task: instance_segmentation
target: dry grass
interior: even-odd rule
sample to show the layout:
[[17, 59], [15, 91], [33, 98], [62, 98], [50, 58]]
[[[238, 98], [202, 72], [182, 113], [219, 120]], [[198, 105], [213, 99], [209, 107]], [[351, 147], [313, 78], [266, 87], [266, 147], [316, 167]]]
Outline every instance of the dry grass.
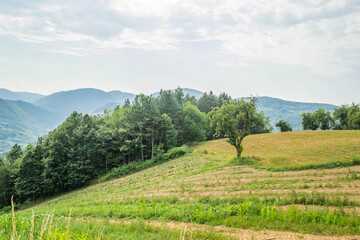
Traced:
[[349, 160], [353, 157], [360, 156], [360, 131], [356, 130], [352, 130], [350, 131], [311, 131], [293, 132], [252, 135], [244, 139], [244, 149], [243, 156], [255, 156], [261, 159], [261, 164], [269, 166], [296, 166], [306, 164], [317, 164], [332, 161], [338, 161]]
[[[116, 206], [127, 200], [141, 197], [149, 199], [164, 197], [173, 197], [187, 201], [199, 200], [205, 196], [220, 198], [242, 197], [253, 196], [261, 198], [267, 198], [274, 197], [280, 199], [287, 197], [295, 191], [299, 193], [311, 193], [315, 191], [319, 193], [325, 193], [330, 198], [343, 196], [360, 206], [360, 166], [342, 168], [284, 172], [271, 172], [247, 166], [230, 166], [229, 164], [235, 155], [235, 149], [224, 140], [219, 140], [204, 143], [194, 147], [192, 154], [128, 176], [88, 187], [56, 198], [34, 208], [37, 214], [47, 212], [60, 208], [68, 214], [71, 206], [76, 217], [77, 211], [86, 211], [87, 207], [106, 206]], [[294, 165], [337, 160], [343, 160], [355, 156], [359, 156], [360, 150], [360, 131], [319, 131], [311, 132], [278, 133], [249, 136], [244, 143], [244, 155], [260, 157], [263, 165], [278, 166], [281, 158], [283, 165]], [[240, 233], [250, 232], [249, 234], [241, 235], [240, 239], [251, 239], [251, 234], [255, 234], [255, 239], [265, 239], [271, 235], [249, 230], [224, 228], [219, 230], [213, 227], [211, 231], [223, 231], [233, 237]], [[317, 238], [309, 235], [290, 233], [283, 235], [277, 231], [273, 234], [279, 239], [296, 239], [302, 236], [305, 239], [332, 239], [331, 237]], [[345, 211], [358, 213], [358, 206], [347, 206]], [[332, 207], [326, 209], [334, 211], [344, 208]], [[344, 236], [342, 239], [351, 239]]]

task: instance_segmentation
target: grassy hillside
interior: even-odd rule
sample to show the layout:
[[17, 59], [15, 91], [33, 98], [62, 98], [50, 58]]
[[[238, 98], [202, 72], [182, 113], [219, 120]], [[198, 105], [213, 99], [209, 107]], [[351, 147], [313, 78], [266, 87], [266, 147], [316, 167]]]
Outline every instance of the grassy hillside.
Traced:
[[[185, 156], [146, 170], [114, 180], [98, 184], [60, 196], [23, 211], [17, 212], [17, 231], [26, 237], [30, 230], [32, 210], [35, 216], [35, 236], [40, 237], [42, 225], [46, 236], [68, 239], [101, 239], [268, 239], [272, 237], [279, 239], [339, 239], [355, 239], [360, 237], [360, 190], [360, 166], [341, 168], [284, 172], [272, 172], [239, 164], [234, 160], [235, 150], [223, 140], [202, 143], [193, 147], [192, 152]], [[274, 166], [293, 165], [314, 163], [312, 156], [317, 156], [323, 162], [334, 160], [331, 154], [332, 148], [337, 149], [336, 159], [344, 161], [351, 156], [359, 156], [359, 131], [338, 131], [336, 132], [309, 132], [256, 135], [247, 138], [245, 144], [245, 153], [261, 157], [260, 163]], [[0, 233], [5, 239], [12, 234], [11, 214], [0, 216]], [[270, 160], [278, 155], [288, 159], [281, 162]], [[329, 146], [329, 151], [318, 151], [316, 146]], [[270, 152], [265, 154], [264, 147]], [[71, 213], [71, 222], [67, 217]], [[298, 157], [300, 151], [305, 153]], [[306, 155], [311, 156], [307, 162]], [[269, 148], [265, 143], [272, 144]]]
[[0, 155], [4, 155], [12, 146], [13, 144], [18, 143], [23, 144], [36, 143], [37, 137], [45, 134], [59, 123], [59, 119], [58, 115], [26, 102], [20, 101], [13, 101], [0, 99]]
[[[267, 134], [251, 135], [245, 138], [243, 143], [244, 147], [243, 157], [252, 158], [256, 159], [261, 165], [272, 167], [297, 167], [305, 165], [312, 165], [341, 161], [348, 161], [356, 157], [360, 157], [360, 131], [348, 130], [350, 131], [305, 131]], [[215, 151], [216, 156], [220, 154], [222, 159], [230, 158], [236, 154], [235, 148], [227, 143], [224, 139], [207, 143], [197, 149], [200, 151], [207, 150], [211, 155]]]

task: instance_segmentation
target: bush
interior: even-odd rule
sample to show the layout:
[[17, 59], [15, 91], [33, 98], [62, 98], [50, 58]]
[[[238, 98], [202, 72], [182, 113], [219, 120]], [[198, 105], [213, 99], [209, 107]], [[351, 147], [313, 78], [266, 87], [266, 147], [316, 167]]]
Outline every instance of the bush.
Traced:
[[187, 145], [183, 145], [183, 146], [170, 149], [167, 153], [160, 155], [156, 156], [153, 158], [149, 160], [147, 160], [143, 162], [132, 162], [128, 164], [122, 165], [116, 168], [114, 168], [100, 178], [100, 182], [105, 181], [107, 181], [114, 178], [118, 178], [127, 175], [146, 169], [154, 166], [168, 160], [180, 157], [184, 155], [188, 152], [188, 147]]
[[188, 146], [186, 145], [184, 145], [180, 147], [176, 147], [171, 149], [166, 153], [163, 155], [163, 159], [166, 160], [172, 159], [180, 157], [184, 155], [188, 152]]

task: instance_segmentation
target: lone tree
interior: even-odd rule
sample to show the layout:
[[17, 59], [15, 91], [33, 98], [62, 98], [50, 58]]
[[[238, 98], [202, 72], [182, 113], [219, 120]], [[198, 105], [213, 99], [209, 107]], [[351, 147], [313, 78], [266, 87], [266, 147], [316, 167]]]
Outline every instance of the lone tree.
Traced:
[[221, 107], [217, 107], [212, 110], [209, 114], [211, 118], [211, 126], [215, 128], [215, 136], [223, 136], [228, 138], [228, 142], [236, 148], [237, 154], [237, 158], [240, 159], [243, 149], [242, 142], [245, 137], [251, 134], [258, 133], [262, 133], [271, 132], [272, 128], [269, 122], [269, 118], [264, 116], [263, 112], [258, 112], [256, 108], [256, 98], [251, 98], [249, 102], [242, 99], [241, 101], [233, 100], [225, 101]]
[[286, 132], [293, 131], [292, 126], [286, 121], [282, 119], [278, 121], [275, 125], [276, 127], [280, 128], [281, 133], [282, 132]]

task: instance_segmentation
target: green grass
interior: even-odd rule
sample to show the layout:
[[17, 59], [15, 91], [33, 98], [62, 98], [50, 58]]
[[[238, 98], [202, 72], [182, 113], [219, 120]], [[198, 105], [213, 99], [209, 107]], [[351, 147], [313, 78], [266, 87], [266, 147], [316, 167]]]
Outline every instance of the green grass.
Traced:
[[[73, 218], [69, 223], [68, 218], [60, 217], [55, 214], [48, 216], [38, 215], [34, 217], [34, 226], [33, 231], [31, 226], [32, 218], [27, 216], [21, 217], [16, 217], [16, 239], [31, 239], [31, 234], [35, 240], [42, 239], [50, 240], [55, 239], [66, 240], [75, 239], [80, 240], [115, 239], [152, 239], [156, 240], [161, 239], [165, 240], [170, 239], [215, 239], [213, 240], [223, 239], [221, 235], [214, 233], [203, 231], [186, 231], [186, 229], [178, 230], [172, 230], [168, 229], [164, 226], [158, 227], [154, 227], [141, 220], [128, 223], [112, 223], [106, 220], [96, 221], [77, 220]], [[0, 240], [10, 240], [14, 233], [12, 222], [12, 217], [9, 215], [0, 216]]]
[[[116, 232], [121, 232], [121, 237], [127, 239], [179, 239], [182, 230], [169, 228], [166, 224], [172, 221], [183, 223], [195, 223], [210, 226], [231, 227], [258, 230], [275, 230], [322, 235], [360, 235], [360, 219], [357, 209], [359, 206], [360, 169], [356, 155], [336, 161], [341, 163], [335, 164], [325, 151], [318, 157], [324, 159], [317, 164], [310, 157], [308, 162], [302, 160], [302, 164], [297, 164], [304, 156], [293, 155], [294, 161], [281, 166], [260, 157], [261, 153], [251, 152], [254, 157], [239, 161], [234, 161], [235, 149], [223, 140], [199, 143], [190, 148], [191, 152], [182, 157], [153, 165], [142, 166], [138, 169], [134, 169], [133, 174], [125, 175], [119, 170], [114, 171], [103, 180], [123, 176], [118, 178], [55, 197], [48, 201], [18, 212], [19, 230], [23, 229], [25, 236], [29, 228], [33, 209], [36, 217], [37, 233], [41, 228], [44, 215], [54, 213], [54, 218], [59, 220], [59, 238], [67, 230], [66, 219], [71, 208], [73, 220], [69, 231], [75, 239], [96, 239], [103, 232], [102, 239], [115, 239]], [[303, 140], [304, 134], [319, 135], [317, 145], [321, 146], [320, 139], [329, 142], [328, 132], [304, 132], [300, 134], [291, 135], [288, 145], [301, 146], [295, 142]], [[186, 234], [186, 238], [203, 239], [221, 239], [225, 236], [214, 230], [204, 231], [193, 231], [192, 236]], [[0, 233], [6, 233], [12, 230], [11, 214], [2, 214], [0, 218]], [[333, 136], [342, 139], [349, 137], [347, 144], [354, 141], [350, 139], [358, 136], [356, 131], [337, 131]], [[250, 136], [255, 143], [273, 137], [275, 142], [281, 134], [271, 134]], [[152, 222], [163, 222], [165, 226], [154, 226]], [[282, 156], [290, 158], [290, 154], [285, 151]], [[283, 133], [282, 138], [288, 138], [289, 133]], [[340, 140], [338, 149], [342, 149], [343, 144]], [[305, 150], [307, 155], [311, 156], [311, 150]], [[75, 219], [87, 219], [84, 223]], [[270, 170], [278, 170], [282, 171], [270, 172]], [[266, 166], [266, 161], [272, 164]], [[106, 233], [101, 230], [106, 227]], [[116, 220], [117, 224], [111, 223]]]

